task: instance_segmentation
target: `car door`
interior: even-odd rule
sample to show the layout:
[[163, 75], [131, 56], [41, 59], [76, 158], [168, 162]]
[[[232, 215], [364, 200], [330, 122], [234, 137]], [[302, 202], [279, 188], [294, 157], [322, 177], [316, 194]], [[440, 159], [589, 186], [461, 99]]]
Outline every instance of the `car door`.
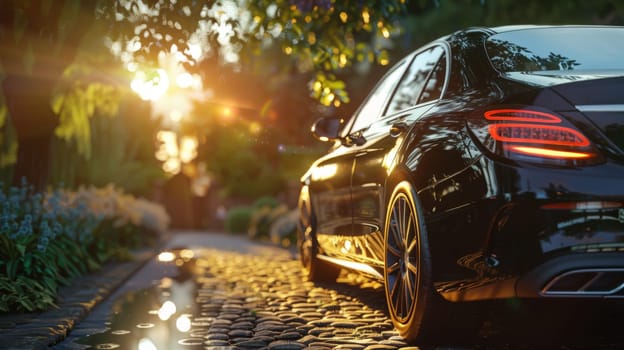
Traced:
[[343, 260], [348, 259], [353, 244], [353, 221], [351, 187], [351, 178], [356, 154], [362, 150], [362, 146], [358, 144], [362, 134], [368, 129], [373, 122], [379, 118], [390, 94], [394, 89], [405, 69], [408, 61], [404, 59], [390, 70], [378, 83], [343, 129], [342, 138], [343, 142], [326, 156], [316, 163], [311, 172], [310, 181], [310, 191], [312, 195], [312, 201], [317, 220], [317, 239], [321, 254]]
[[380, 118], [372, 123], [370, 127], [362, 133], [365, 143], [355, 151], [354, 168], [351, 181], [352, 185], [351, 191], [353, 211], [353, 235], [360, 238], [356, 243], [360, 247], [353, 252], [362, 263], [375, 266], [383, 266], [383, 235], [382, 230], [385, 213], [385, 183], [391, 169], [389, 168], [401, 140], [401, 133], [406, 130], [434, 105], [441, 95], [445, 80], [447, 61], [444, 46], [434, 45], [423, 50], [416, 54], [405, 73], [400, 80]]

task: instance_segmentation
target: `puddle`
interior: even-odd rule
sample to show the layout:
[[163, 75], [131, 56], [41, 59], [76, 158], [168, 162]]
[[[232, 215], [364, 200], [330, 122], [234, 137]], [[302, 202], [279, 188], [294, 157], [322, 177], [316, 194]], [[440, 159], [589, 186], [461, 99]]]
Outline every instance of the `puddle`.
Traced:
[[197, 274], [193, 273], [196, 268], [196, 263], [191, 250], [178, 250], [170, 252], [164, 253], [159, 256], [159, 263], [177, 267], [177, 276], [163, 278], [153, 287], [128, 293], [119, 298], [114, 302], [109, 320], [106, 324], [108, 329], [104, 332], [87, 336], [76, 340], [76, 343], [89, 346], [85, 349], [136, 349], [141, 350], [174, 349], [203, 349], [204, 337], [196, 328], [213, 320], [201, 315], [196, 302], [198, 287], [196, 279]]

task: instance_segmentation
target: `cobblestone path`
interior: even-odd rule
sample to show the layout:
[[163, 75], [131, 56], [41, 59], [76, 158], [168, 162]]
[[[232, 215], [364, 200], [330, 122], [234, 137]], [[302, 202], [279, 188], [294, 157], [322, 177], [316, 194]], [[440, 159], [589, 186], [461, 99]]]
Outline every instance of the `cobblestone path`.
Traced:
[[[204, 250], [194, 265], [193, 274], [199, 276], [196, 302], [200, 309], [199, 318], [195, 319], [193, 334], [198, 342], [203, 342], [207, 349], [225, 349], [228, 345], [246, 349], [265, 348], [273, 350], [326, 349], [399, 349], [407, 346], [394, 329], [385, 312], [385, 304], [382, 285], [347, 275], [341, 276], [342, 285], [331, 284], [331, 288], [305, 281], [299, 263], [287, 254], [280, 256], [250, 256], [219, 251]], [[353, 288], [352, 284], [358, 284], [358, 288]]]
[[[259, 349], [277, 350], [330, 349], [368, 350], [419, 349], [415, 346], [410, 346], [398, 335], [387, 314], [382, 284], [344, 271], [336, 283], [320, 284], [306, 281], [298, 261], [285, 250], [270, 250], [251, 254], [203, 248], [193, 250], [176, 250], [174, 259], [162, 266], [163, 270], [177, 266], [178, 276], [165, 277], [155, 281], [155, 287], [128, 296], [113, 306], [113, 316], [105, 333], [94, 334], [77, 343], [90, 344], [89, 349], [204, 349], [208, 350]], [[602, 338], [598, 343], [567, 346], [560, 343], [527, 344], [523, 332], [517, 332], [512, 346], [508, 343], [507, 335], [494, 325], [504, 322], [489, 322], [490, 327], [484, 326], [480, 333], [481, 339], [474, 349], [486, 350], [581, 349], [621, 349], [621, 340]], [[525, 330], [526, 322], [509, 325], [511, 329]], [[456, 350], [469, 348], [439, 346], [434, 349]], [[59, 349], [85, 349], [72, 343]], [[176, 305], [171, 309], [166, 307], [168, 303]], [[144, 305], [136, 309], [135, 304]]]
[[[77, 342], [89, 344], [94, 349], [204, 349], [209, 350], [250, 349], [289, 350], [312, 349], [379, 349], [419, 349], [407, 345], [394, 329], [387, 315], [382, 284], [343, 272], [338, 282], [325, 285], [306, 281], [299, 263], [285, 249], [282, 254], [274, 250], [251, 254], [209, 249], [196, 249], [191, 259], [189, 250], [175, 251], [177, 258], [165, 265], [178, 265], [178, 276], [164, 278], [156, 282], [157, 287], [131, 295], [113, 306], [113, 319], [105, 333], [95, 334]], [[175, 302], [174, 314], [163, 315], [167, 300]], [[147, 304], [142, 310], [129, 304]], [[177, 318], [177, 327], [172, 327], [170, 318]], [[188, 325], [180, 327], [180, 319], [185, 319]], [[75, 344], [64, 348], [78, 349]]]

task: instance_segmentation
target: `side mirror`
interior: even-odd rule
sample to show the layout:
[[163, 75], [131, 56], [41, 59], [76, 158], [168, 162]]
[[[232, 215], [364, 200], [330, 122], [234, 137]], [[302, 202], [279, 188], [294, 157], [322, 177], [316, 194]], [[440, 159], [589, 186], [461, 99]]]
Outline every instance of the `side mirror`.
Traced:
[[311, 131], [314, 137], [321, 141], [326, 142], [336, 141], [336, 140], [340, 139], [340, 132], [345, 124], [345, 120], [341, 118], [323, 117], [314, 122], [311, 128]]

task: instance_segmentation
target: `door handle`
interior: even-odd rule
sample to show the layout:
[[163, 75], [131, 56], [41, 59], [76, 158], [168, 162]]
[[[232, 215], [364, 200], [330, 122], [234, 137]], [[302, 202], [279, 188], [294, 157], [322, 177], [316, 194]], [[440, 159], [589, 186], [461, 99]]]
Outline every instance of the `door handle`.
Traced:
[[393, 123], [391, 126], [390, 131], [390, 135], [393, 137], [397, 137], [401, 134], [408, 130], [409, 126], [408, 124], [402, 121], [398, 121], [400, 122]]

